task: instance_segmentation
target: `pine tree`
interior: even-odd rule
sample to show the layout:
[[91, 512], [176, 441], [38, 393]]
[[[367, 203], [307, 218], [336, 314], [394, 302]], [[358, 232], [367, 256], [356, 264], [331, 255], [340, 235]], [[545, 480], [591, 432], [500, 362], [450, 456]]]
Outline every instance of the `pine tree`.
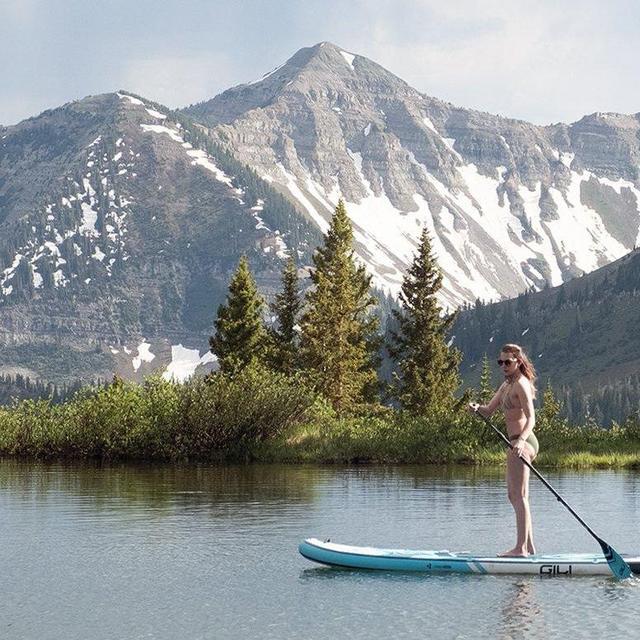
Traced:
[[494, 394], [494, 390], [492, 382], [492, 372], [487, 354], [485, 353], [482, 360], [482, 366], [480, 378], [480, 389], [479, 402], [482, 404], [486, 404], [490, 401]]
[[297, 269], [295, 261], [292, 256], [287, 261], [283, 270], [282, 279], [282, 292], [276, 295], [275, 301], [271, 306], [271, 310], [276, 316], [277, 326], [270, 331], [270, 345], [269, 364], [275, 370], [290, 375], [295, 371], [298, 365], [299, 336], [296, 327], [297, 318], [302, 304], [299, 295]]
[[455, 313], [444, 317], [436, 296], [442, 285], [442, 276], [432, 252], [429, 234], [425, 228], [421, 235], [418, 250], [404, 278], [400, 296], [401, 310], [395, 313], [400, 329], [392, 335], [392, 341], [388, 348], [390, 354], [397, 361], [398, 369], [390, 392], [400, 403], [402, 407], [414, 413], [422, 413], [426, 410], [437, 407], [451, 409], [457, 404], [453, 396], [460, 383], [458, 370], [461, 359], [461, 353], [447, 344], [447, 333], [455, 318]]
[[235, 373], [256, 359], [263, 360], [266, 338], [266, 333], [262, 320], [263, 301], [258, 292], [257, 287], [249, 268], [247, 258], [243, 255], [230, 282], [226, 305], [219, 306], [214, 324], [216, 331], [215, 335], [209, 338], [210, 350], [217, 356], [221, 371], [225, 373]]
[[344, 203], [339, 201], [323, 244], [313, 256], [314, 268], [310, 274], [314, 286], [306, 296], [307, 308], [302, 317], [301, 354], [304, 366], [314, 387], [330, 400], [336, 410], [343, 412], [364, 400], [372, 400], [377, 392], [377, 377], [376, 370], [379, 341], [377, 337], [378, 319], [370, 312], [376, 301], [369, 292], [371, 276], [367, 275], [364, 267], [355, 263], [352, 249], [353, 231]]
[[557, 431], [558, 423], [562, 409], [562, 402], [557, 398], [549, 380], [543, 394], [542, 403], [542, 407], [537, 416], [536, 423], [536, 428], [539, 433], [543, 433], [553, 431]]

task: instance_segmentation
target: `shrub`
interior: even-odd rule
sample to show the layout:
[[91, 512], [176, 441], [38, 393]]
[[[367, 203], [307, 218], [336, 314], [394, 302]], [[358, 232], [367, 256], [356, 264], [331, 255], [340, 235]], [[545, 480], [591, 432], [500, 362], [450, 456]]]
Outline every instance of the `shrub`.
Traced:
[[178, 450], [188, 457], [206, 455], [211, 452], [247, 453], [252, 444], [277, 436], [307, 411], [314, 403], [314, 396], [301, 382], [297, 376], [289, 377], [269, 370], [254, 362], [234, 375], [217, 373], [205, 379], [196, 379], [184, 386], [182, 400], [182, 425]]
[[86, 457], [104, 459], [139, 459], [162, 460], [182, 458], [198, 459], [221, 458], [248, 454], [252, 445], [276, 436], [304, 414], [314, 404], [314, 396], [297, 379], [271, 372], [258, 365], [251, 365], [235, 376], [216, 374], [207, 379], [195, 378], [183, 385], [152, 377], [142, 385], [116, 379], [108, 387], [85, 389], [63, 405], [53, 405], [48, 401], [22, 401], [8, 408], [0, 408], [0, 453], [33, 457]]

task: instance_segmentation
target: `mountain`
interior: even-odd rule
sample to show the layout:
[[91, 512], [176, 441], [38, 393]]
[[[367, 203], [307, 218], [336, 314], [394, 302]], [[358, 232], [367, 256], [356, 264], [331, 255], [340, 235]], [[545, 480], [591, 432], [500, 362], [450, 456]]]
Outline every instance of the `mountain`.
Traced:
[[[557, 287], [538, 292], [525, 293], [514, 299], [486, 305], [479, 302], [461, 311], [452, 330], [454, 344], [465, 353], [462, 372], [466, 385], [477, 385], [482, 357], [487, 354], [493, 364], [502, 344], [515, 342], [525, 347], [537, 370], [542, 389], [549, 381], [562, 396], [569, 416], [583, 420], [586, 414], [595, 415], [599, 425], [614, 419], [619, 421], [640, 409], [640, 345], [637, 328], [640, 311], [640, 250], [635, 250], [615, 262]], [[494, 365], [494, 383], [499, 383], [500, 374]]]
[[66, 105], [2, 130], [0, 147], [0, 373], [70, 383], [80, 378], [110, 378], [114, 372], [127, 377], [140, 377], [160, 364], [179, 375], [209, 361], [207, 338], [213, 328], [214, 312], [226, 295], [228, 279], [242, 253], [248, 255], [265, 294], [278, 288], [282, 259], [294, 251], [304, 262], [321, 236], [281, 195], [205, 137], [185, 116], [123, 92], [92, 97]]
[[187, 108], [184, 112], [208, 128], [212, 137], [293, 201], [323, 230], [339, 197], [343, 197], [356, 228], [358, 252], [380, 287], [397, 293], [422, 226], [428, 226], [445, 277], [442, 302], [451, 308], [479, 298], [489, 300], [510, 298], [527, 289], [554, 286], [616, 260], [634, 248], [640, 225], [638, 178], [640, 115], [594, 114], [570, 125], [541, 126], [457, 107], [422, 94], [374, 62], [327, 42], [302, 50], [260, 80], [229, 89], [213, 99]]
[[0, 377], [15, 387], [17, 380], [45, 380], [68, 386], [85, 379], [109, 379], [113, 373], [137, 379], [155, 369], [180, 376], [212, 364], [207, 341], [217, 306], [225, 299], [229, 277], [242, 253], [247, 255], [261, 290], [268, 299], [279, 287], [283, 257], [296, 254], [303, 274], [339, 197], [343, 197], [355, 226], [358, 255], [375, 276], [374, 284], [390, 293], [397, 292], [423, 226], [429, 227], [445, 278], [442, 301], [448, 308], [482, 299], [511, 298], [524, 291], [558, 285], [611, 263], [634, 248], [640, 223], [638, 208], [639, 116], [592, 114], [573, 124], [543, 127], [461, 108], [422, 94], [372, 61], [326, 42], [298, 51], [291, 59], [256, 82], [235, 87], [206, 102], [177, 112], [125, 91], [86, 98], [48, 111], [10, 127], [0, 127]]

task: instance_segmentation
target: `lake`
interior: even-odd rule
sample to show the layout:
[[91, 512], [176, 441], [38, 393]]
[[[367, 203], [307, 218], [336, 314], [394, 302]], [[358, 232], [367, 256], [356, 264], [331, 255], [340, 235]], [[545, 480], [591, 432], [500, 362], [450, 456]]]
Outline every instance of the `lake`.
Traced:
[[[579, 638], [627, 637], [636, 625], [640, 601], [640, 579], [621, 584], [609, 578], [554, 578], [506, 576], [397, 574], [338, 570], [314, 565], [297, 554], [299, 540], [312, 536], [350, 544], [463, 551], [491, 554], [511, 547], [515, 539], [514, 516], [506, 498], [503, 470], [456, 467], [380, 466], [353, 467], [260, 465], [251, 466], [67, 465], [1, 461], [0, 466], [0, 549], [3, 591], [0, 609], [0, 637], [18, 640], [72, 639], [377, 638]], [[547, 478], [593, 529], [620, 552], [640, 554], [640, 475], [632, 472], [562, 472], [546, 472]], [[597, 544], [542, 485], [532, 477], [532, 509], [539, 552], [599, 552]]]

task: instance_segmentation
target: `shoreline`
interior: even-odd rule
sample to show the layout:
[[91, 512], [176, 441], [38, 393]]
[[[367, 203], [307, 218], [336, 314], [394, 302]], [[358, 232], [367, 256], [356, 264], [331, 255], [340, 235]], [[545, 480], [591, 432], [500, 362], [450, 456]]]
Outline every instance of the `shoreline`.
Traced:
[[[117, 457], [113, 458], [84, 456], [49, 456], [9, 454], [0, 454], [0, 462], [10, 462], [101, 466], [122, 465], [167, 466], [179, 468], [185, 466], [210, 466], [214, 467], [237, 466], [283, 465], [292, 467], [308, 465], [332, 467], [344, 466], [353, 467], [379, 467], [390, 466], [407, 467], [414, 466], [437, 467], [456, 467], [484, 469], [503, 469], [505, 465], [505, 454], [501, 452], [483, 452], [475, 459], [465, 458], [434, 460], [406, 460], [386, 458], [334, 456], [328, 457], [312, 457], [304, 452], [296, 451], [284, 452], [280, 450], [276, 452], [263, 451], [255, 455], [239, 457], [221, 458], [215, 456], [209, 457], [165, 459], [137, 457]], [[600, 454], [587, 451], [575, 451], [575, 452], [541, 455], [533, 464], [538, 469], [640, 471], [640, 451], [636, 453], [613, 452], [608, 454]]]

